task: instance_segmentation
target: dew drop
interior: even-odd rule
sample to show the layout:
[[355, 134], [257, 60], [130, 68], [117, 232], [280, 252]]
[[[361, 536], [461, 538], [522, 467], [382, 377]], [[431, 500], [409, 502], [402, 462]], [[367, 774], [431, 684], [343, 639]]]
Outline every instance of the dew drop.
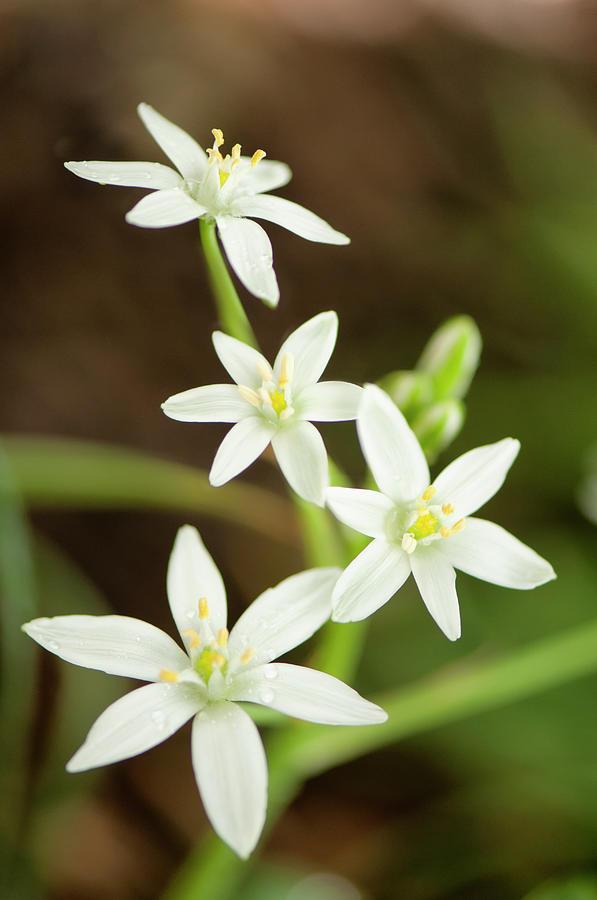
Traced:
[[161, 710], [157, 710], [151, 713], [151, 717], [152, 721], [156, 727], [159, 731], [163, 731], [166, 726], [166, 720], [164, 714]]
[[267, 703], [271, 703], [275, 697], [274, 692], [270, 689], [267, 688], [260, 691], [259, 695], [262, 702]]
[[195, 615], [195, 610], [196, 609], [192, 608], [191, 609], [187, 611], [186, 616], [189, 620], [193, 619]]
[[48, 642], [48, 648], [52, 651], [56, 652], [60, 649], [60, 645], [55, 641], [53, 640]]
[[268, 666], [265, 670], [265, 678], [268, 680], [275, 680], [278, 676], [278, 672], [277, 667], [273, 666]]

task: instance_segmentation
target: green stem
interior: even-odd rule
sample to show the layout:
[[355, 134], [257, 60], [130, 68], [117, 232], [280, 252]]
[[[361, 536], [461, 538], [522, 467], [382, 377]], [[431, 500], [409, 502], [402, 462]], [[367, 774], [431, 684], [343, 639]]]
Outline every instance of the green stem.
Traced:
[[215, 300], [222, 327], [228, 334], [256, 348], [257, 342], [256, 338], [233, 283], [219, 246], [217, 237], [215, 220], [203, 217], [199, 221], [201, 243], [206, 263], [210, 283]]

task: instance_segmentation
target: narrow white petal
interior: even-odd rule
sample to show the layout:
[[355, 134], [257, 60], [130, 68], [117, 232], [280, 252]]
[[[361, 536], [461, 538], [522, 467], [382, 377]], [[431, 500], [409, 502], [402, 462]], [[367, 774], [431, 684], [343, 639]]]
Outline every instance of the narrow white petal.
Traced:
[[182, 178], [176, 171], [169, 167], [158, 163], [146, 162], [89, 161], [71, 161], [63, 163], [66, 169], [81, 178], [102, 184], [131, 187], [138, 187], [156, 190], [175, 188], [181, 184]]
[[271, 372], [271, 367], [263, 355], [258, 351], [249, 345], [220, 331], [212, 333], [212, 340], [216, 353], [222, 364], [236, 383], [255, 389], [261, 387], [264, 372]]
[[150, 749], [167, 739], [200, 710], [204, 702], [200, 691], [196, 686], [187, 684], [151, 684], [139, 688], [127, 694], [108, 707], [93, 725], [80, 749], [76, 752], [67, 765], [67, 771], [78, 772], [130, 758]]
[[242, 398], [236, 385], [223, 384], [203, 386], [185, 391], [172, 396], [162, 404], [162, 409], [167, 416], [178, 421], [191, 422], [212, 422], [235, 423], [255, 413], [255, 408]]
[[206, 549], [196, 528], [186, 525], [178, 530], [169, 561], [167, 576], [167, 591], [172, 615], [181, 634], [188, 629], [197, 627], [199, 600], [205, 598], [208, 604], [210, 626], [216, 631], [226, 626], [227, 618], [226, 591], [220, 572]]
[[154, 626], [141, 620], [125, 616], [111, 615], [105, 616], [70, 615], [35, 619], [22, 626], [23, 630], [40, 645], [66, 661], [87, 668], [96, 669], [111, 674], [149, 681], [158, 681], [162, 667], [180, 672], [189, 665], [188, 657], [170, 636]]
[[269, 423], [262, 417], [253, 416], [245, 419], [234, 425], [223, 440], [217, 452], [209, 474], [210, 483], [215, 487], [223, 485], [251, 465], [261, 454], [269, 444], [276, 430], [275, 426]]
[[408, 577], [411, 572], [407, 554], [400, 548], [382, 538], [376, 538], [353, 560], [340, 577], [334, 589], [332, 600], [334, 609], [332, 617], [334, 621], [343, 622], [356, 621], [366, 618], [391, 599]]
[[501, 487], [512, 464], [516, 458], [520, 449], [520, 441], [510, 438], [506, 438], [496, 443], [476, 448], [462, 455], [447, 466], [434, 482], [437, 492], [433, 502], [442, 503], [451, 503], [454, 507], [456, 517], [465, 517], [473, 513], [491, 499]]
[[350, 243], [350, 239], [344, 234], [332, 228], [326, 221], [298, 204], [280, 197], [260, 194], [261, 195], [240, 197], [235, 202], [235, 210], [241, 215], [265, 220], [279, 225], [307, 240], [329, 244], [345, 245]]
[[327, 454], [323, 440], [317, 429], [308, 421], [295, 421], [277, 430], [272, 437], [272, 447], [281, 470], [293, 490], [301, 497], [320, 506], [324, 505], [326, 491], [328, 484], [328, 465]]
[[195, 775], [206, 813], [216, 833], [242, 858], [247, 858], [255, 847], [264, 825], [267, 801], [267, 764], [262, 742], [256, 727], [251, 718], [235, 703], [223, 702], [206, 707], [194, 720], [192, 736], [192, 758]]
[[252, 702], [267, 706], [294, 718], [322, 724], [335, 725], [367, 725], [385, 722], [388, 716], [383, 709], [362, 697], [353, 689], [333, 676], [303, 666], [276, 663], [258, 667], [243, 674], [234, 681], [230, 699]]
[[292, 172], [289, 166], [285, 163], [273, 160], [263, 159], [257, 165], [251, 166], [251, 157], [242, 157], [236, 172], [238, 176], [239, 194], [257, 194], [276, 190], [286, 185], [292, 179]]
[[375, 480], [381, 491], [396, 501], [411, 501], [429, 485], [429, 470], [424, 454], [414, 433], [401, 412], [386, 393], [376, 386], [368, 384], [364, 389], [357, 424], [357, 428], [362, 449]]
[[311, 385], [318, 381], [326, 367], [333, 352], [337, 340], [338, 324], [337, 314], [333, 311], [326, 311], [315, 316], [303, 324], [288, 336], [282, 345], [274, 363], [274, 371], [278, 377], [284, 357], [290, 355], [293, 360], [293, 369], [292, 384], [293, 390], [297, 395], [302, 392], [307, 385]]
[[138, 107], [138, 113], [148, 131], [185, 178], [192, 180], [198, 180], [202, 178], [207, 166], [207, 158], [205, 153], [198, 143], [180, 127], [171, 122], [146, 103], [141, 103]]
[[344, 421], [356, 419], [363, 388], [353, 384], [337, 381], [317, 382], [306, 386], [300, 393], [294, 402], [297, 413], [301, 418], [312, 421]]
[[385, 536], [388, 517], [394, 509], [394, 504], [387, 496], [376, 491], [368, 490], [337, 487], [329, 487], [326, 493], [326, 502], [336, 517], [342, 522], [357, 531], [368, 536], [376, 538]]
[[247, 290], [270, 306], [275, 307], [279, 299], [279, 290], [273, 266], [273, 253], [270, 240], [263, 228], [258, 224], [247, 219], [220, 214], [217, 218], [218, 230], [225, 252], [234, 271]]
[[505, 587], [520, 589], [531, 589], [550, 581], [556, 577], [551, 565], [533, 550], [497, 524], [481, 519], [468, 517], [463, 530], [440, 544], [442, 550], [453, 566], [477, 578]]
[[265, 591], [248, 607], [231, 630], [228, 646], [231, 660], [248, 648], [252, 651], [250, 666], [259, 665], [279, 657], [306, 641], [330, 618], [332, 606], [331, 601], [333, 587], [341, 571], [335, 568], [317, 568], [290, 576], [276, 586]]
[[450, 640], [456, 640], [461, 636], [460, 616], [458, 600], [455, 584], [455, 572], [449, 560], [433, 546], [427, 547], [419, 546], [410, 557], [412, 571], [423, 600], [429, 612], [440, 628]]
[[176, 188], [168, 190], [160, 190], [143, 197], [126, 215], [126, 221], [130, 224], [147, 228], [157, 228], [174, 226], [185, 223], [198, 218], [205, 212], [205, 208], [196, 203], [193, 199], [180, 188]]

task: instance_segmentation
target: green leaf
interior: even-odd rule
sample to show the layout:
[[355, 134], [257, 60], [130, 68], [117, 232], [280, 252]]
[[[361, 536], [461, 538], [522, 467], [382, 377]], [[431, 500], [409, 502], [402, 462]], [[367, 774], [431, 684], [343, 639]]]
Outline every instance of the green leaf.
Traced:
[[597, 878], [593, 876], [578, 876], [561, 880], [551, 880], [537, 887], [524, 896], [523, 900], [597, 900]]

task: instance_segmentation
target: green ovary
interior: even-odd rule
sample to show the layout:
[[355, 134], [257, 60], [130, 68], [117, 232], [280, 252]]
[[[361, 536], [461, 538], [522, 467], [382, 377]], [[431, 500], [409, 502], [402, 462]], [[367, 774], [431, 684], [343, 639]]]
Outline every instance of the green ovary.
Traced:
[[418, 541], [437, 533], [440, 526], [440, 522], [437, 517], [431, 512], [427, 511], [422, 513], [407, 531]]
[[226, 667], [226, 660], [223, 654], [216, 650], [209, 648], [205, 648], [199, 655], [196, 660], [194, 665], [195, 669], [202, 679], [207, 684], [215, 668], [220, 669], [224, 675]]

